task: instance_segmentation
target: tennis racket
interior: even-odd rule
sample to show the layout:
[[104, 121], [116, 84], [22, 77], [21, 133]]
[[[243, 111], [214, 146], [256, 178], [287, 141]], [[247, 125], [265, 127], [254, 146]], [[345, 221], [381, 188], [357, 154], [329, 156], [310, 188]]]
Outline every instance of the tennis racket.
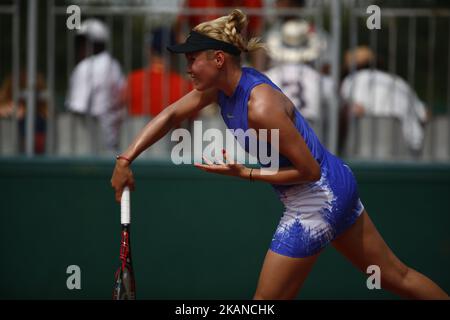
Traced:
[[134, 300], [136, 297], [134, 273], [132, 263], [130, 240], [130, 191], [128, 187], [125, 187], [122, 194], [121, 201], [121, 223], [122, 229], [121, 233], [120, 256], [121, 265], [120, 265], [115, 274], [115, 281], [113, 291], [113, 300]]

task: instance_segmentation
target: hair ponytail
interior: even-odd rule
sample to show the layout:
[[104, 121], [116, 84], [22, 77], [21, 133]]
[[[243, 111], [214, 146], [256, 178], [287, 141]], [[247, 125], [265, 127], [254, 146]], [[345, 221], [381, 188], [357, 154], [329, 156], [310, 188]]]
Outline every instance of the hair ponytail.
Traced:
[[248, 23], [248, 19], [245, 13], [244, 13], [239, 9], [234, 9], [229, 15], [220, 17], [214, 20], [204, 22], [196, 26], [193, 30], [215, 39], [232, 44], [244, 52], [249, 52], [261, 49], [265, 49], [265, 44], [261, 43], [259, 38], [251, 38], [248, 42], [241, 34], [242, 30], [244, 30]]

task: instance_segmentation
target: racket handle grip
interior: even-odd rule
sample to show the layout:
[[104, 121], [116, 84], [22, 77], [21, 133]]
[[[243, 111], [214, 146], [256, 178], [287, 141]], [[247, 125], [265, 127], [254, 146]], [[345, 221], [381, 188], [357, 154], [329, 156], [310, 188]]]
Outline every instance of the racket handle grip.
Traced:
[[121, 224], [130, 224], [130, 191], [128, 186], [126, 186], [123, 191], [121, 199]]

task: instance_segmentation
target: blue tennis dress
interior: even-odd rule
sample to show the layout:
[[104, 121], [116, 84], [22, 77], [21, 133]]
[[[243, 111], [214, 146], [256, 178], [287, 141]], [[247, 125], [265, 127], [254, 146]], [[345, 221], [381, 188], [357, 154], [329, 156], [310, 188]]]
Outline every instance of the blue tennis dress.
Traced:
[[[281, 185], [271, 184], [284, 206], [284, 212], [273, 236], [270, 249], [279, 254], [295, 258], [313, 256], [353, 224], [362, 213], [364, 208], [360, 200], [356, 181], [351, 169], [340, 159], [329, 152], [320, 142], [316, 135], [296, 108], [295, 111], [295, 126], [303, 138], [313, 156], [320, 165], [321, 169], [321, 179], [315, 182], [289, 185]], [[252, 89], [259, 84], [268, 84], [277, 90], [281, 91], [269, 78], [252, 68], [243, 67], [239, 83], [232, 96], [228, 97], [220, 90], [218, 94], [218, 100], [222, 116], [229, 129], [236, 129], [248, 130], [248, 100]], [[279, 153], [279, 167], [293, 166], [288, 159]], [[249, 146], [247, 141], [241, 144], [244, 149], [249, 153]]]

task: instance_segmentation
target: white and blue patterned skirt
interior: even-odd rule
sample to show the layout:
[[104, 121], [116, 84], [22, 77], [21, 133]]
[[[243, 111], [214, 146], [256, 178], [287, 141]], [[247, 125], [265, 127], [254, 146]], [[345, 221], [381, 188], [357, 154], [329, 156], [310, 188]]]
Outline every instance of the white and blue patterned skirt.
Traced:
[[356, 180], [350, 168], [342, 162], [339, 166], [334, 166], [332, 173], [327, 167], [322, 167], [321, 179], [317, 182], [293, 185], [272, 185], [284, 205], [284, 211], [271, 243], [270, 250], [282, 255], [297, 258], [310, 256], [317, 253], [351, 226], [361, 214], [364, 209], [359, 197]]

